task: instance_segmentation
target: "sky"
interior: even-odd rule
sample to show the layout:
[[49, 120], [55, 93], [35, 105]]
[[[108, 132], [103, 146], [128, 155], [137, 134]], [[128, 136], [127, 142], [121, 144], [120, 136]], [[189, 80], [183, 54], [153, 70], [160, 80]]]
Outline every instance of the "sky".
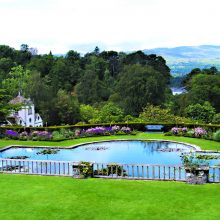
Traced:
[[31, 47], [37, 48], [40, 54], [44, 53], [63, 54], [71, 50], [75, 50], [82, 53], [91, 52], [97, 45], [101, 50], [130, 51], [163, 47], [189, 46], [204, 45], [220, 45], [219, 11], [220, 5], [220, 0], [0, 0], [0, 19], [1, 23], [0, 40], [1, 45], [7, 45], [19, 49], [21, 44], [27, 44]]

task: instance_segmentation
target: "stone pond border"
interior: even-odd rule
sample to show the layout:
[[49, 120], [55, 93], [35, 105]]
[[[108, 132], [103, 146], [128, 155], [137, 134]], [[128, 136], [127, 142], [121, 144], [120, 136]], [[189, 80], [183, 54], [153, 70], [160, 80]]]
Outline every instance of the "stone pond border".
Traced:
[[144, 141], [148, 142], [152, 141], [163, 142], [170, 142], [179, 144], [183, 144], [190, 147], [191, 148], [195, 151], [197, 152], [204, 153], [220, 153], [220, 151], [216, 150], [202, 150], [199, 146], [192, 144], [191, 144], [184, 142], [175, 141], [158, 139], [116, 139], [114, 140], [108, 140], [94, 141], [82, 143], [65, 147], [61, 146], [41, 146], [23, 145], [11, 145], [4, 147], [0, 149], [0, 152], [2, 152], [9, 149], [14, 147], [21, 148], [44, 148], [55, 149], [53, 148], [62, 149], [73, 149], [84, 145], [91, 144], [99, 143], [104, 142], [108, 142], [125, 141]]
[[[220, 166], [211, 166], [204, 169], [201, 166], [198, 170], [198, 175], [189, 170], [185, 169], [185, 180], [182, 176], [182, 167], [179, 165], [168, 165], [166, 169], [166, 165], [150, 164], [126, 164], [110, 165], [112, 170], [116, 169], [116, 174], [112, 173], [112, 176], [109, 177], [103, 176], [103, 170], [98, 169], [103, 166], [107, 164], [92, 162], [92, 167], [96, 166], [98, 174], [97, 172], [95, 175], [94, 170], [91, 177], [100, 178], [127, 179], [160, 180], [184, 181], [191, 184], [203, 184], [208, 182], [211, 183], [220, 183]], [[18, 168], [14, 171], [9, 170], [3, 171], [3, 173], [23, 174], [40, 175], [65, 176], [70, 176], [76, 178], [80, 178], [81, 174], [79, 162], [63, 161], [52, 161], [24, 160], [20, 160], [6, 159], [2, 158], [2, 167], [5, 162], [7, 168], [7, 164], [12, 164], [12, 160]], [[12, 145], [1, 148], [0, 152], [7, 150], [14, 147], [21, 148], [32, 148], [65, 149], [72, 149], [89, 144], [102, 143], [106, 142], [129, 141], [157, 142], [167, 142], [186, 145], [185, 146], [189, 149], [195, 152], [206, 153], [220, 153], [220, 151], [212, 150], [202, 150], [199, 146], [183, 142], [167, 140], [155, 139], [118, 139], [114, 140], [102, 140], [87, 142], [65, 147], [61, 146], [36, 146]], [[132, 177], [126, 178], [125, 176], [121, 175], [118, 176], [119, 169], [121, 166], [123, 170], [125, 165], [128, 170], [132, 168]], [[27, 174], [25, 170], [26, 166], [29, 168], [32, 167], [32, 171], [28, 172]], [[152, 167], [152, 178], [149, 174], [149, 167]], [[158, 168], [159, 176], [155, 176], [155, 169]], [[139, 171], [142, 167], [142, 177], [139, 176]], [[137, 171], [137, 176], [135, 176], [134, 170], [135, 166]], [[42, 169], [43, 165], [43, 162], [46, 167], [46, 171]], [[147, 170], [147, 176], [144, 176], [144, 169]], [[54, 170], [51, 169], [51, 163], [55, 166]], [[162, 169], [164, 170], [164, 175], [159, 171]], [[35, 173], [34, 167], [34, 163], [37, 168]], [[211, 170], [212, 177], [209, 177], [209, 173]], [[167, 172], [168, 168], [168, 180], [166, 176]], [[70, 173], [70, 168], [72, 166], [73, 169]], [[73, 163], [76, 163], [75, 167], [73, 167]], [[63, 171], [61, 171], [61, 164], [62, 166]], [[174, 175], [172, 178], [172, 170]], [[24, 167], [21, 166], [22, 162]], [[59, 171], [57, 174], [57, 168]]]

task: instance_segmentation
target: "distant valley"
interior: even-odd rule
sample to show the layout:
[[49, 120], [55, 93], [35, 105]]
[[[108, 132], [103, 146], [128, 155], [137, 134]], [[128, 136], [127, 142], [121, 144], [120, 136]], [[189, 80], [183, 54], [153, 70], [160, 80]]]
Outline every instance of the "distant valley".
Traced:
[[209, 68], [213, 66], [220, 70], [220, 46], [208, 45], [203, 45], [199, 46], [184, 46], [172, 48], [163, 48], [147, 49], [142, 51], [146, 54], [155, 54], [163, 56], [166, 60], [167, 61], [167, 65], [170, 67], [172, 75], [177, 76], [182, 76], [190, 72], [192, 69], [197, 68]]

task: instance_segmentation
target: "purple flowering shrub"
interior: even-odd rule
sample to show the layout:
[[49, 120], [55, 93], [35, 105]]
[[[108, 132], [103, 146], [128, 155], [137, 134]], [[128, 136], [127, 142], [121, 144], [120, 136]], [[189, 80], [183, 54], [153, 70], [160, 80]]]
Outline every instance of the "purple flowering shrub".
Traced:
[[128, 127], [123, 127], [122, 126], [121, 131], [125, 133], [130, 133], [131, 131], [132, 130]]
[[174, 127], [171, 129], [172, 134], [174, 135], [178, 135], [180, 133], [181, 129], [182, 128]]
[[208, 133], [204, 128], [198, 127], [193, 129], [189, 129], [186, 127], [181, 128], [175, 127], [173, 127], [170, 132], [173, 135], [184, 136], [188, 137], [205, 138], [208, 134]]
[[171, 130], [171, 133], [174, 135], [183, 135], [186, 136], [184, 135], [188, 132], [188, 128], [186, 127], [181, 128], [175, 127], [174, 126]]
[[75, 132], [75, 137], [80, 137], [97, 136], [109, 135], [126, 134], [131, 134], [132, 132], [131, 128], [127, 127], [122, 127], [122, 128], [119, 126], [112, 126], [110, 127], [98, 127], [86, 129], [81, 130], [81, 131], [77, 129]]
[[200, 138], [206, 136], [208, 134], [206, 130], [204, 128], [198, 127], [194, 129], [193, 128], [194, 136]]
[[51, 140], [52, 138], [52, 134], [50, 132], [46, 131], [34, 131], [30, 133], [29, 133], [25, 131], [19, 133], [16, 131], [10, 130], [6, 130], [4, 136], [10, 139], [14, 139], [27, 140]]
[[184, 127], [181, 129], [182, 133], [187, 133], [188, 132], [188, 128], [186, 127]]
[[85, 137], [100, 136], [113, 135], [134, 134], [136, 133], [130, 128], [125, 126], [123, 127], [117, 126], [113, 126], [107, 127], [97, 126], [97, 127], [85, 129], [77, 129], [73, 131], [64, 129], [59, 131], [53, 131], [52, 135], [50, 132], [46, 131], [35, 131], [28, 133], [25, 131], [19, 133], [15, 131], [11, 130], [6, 130], [4, 137], [23, 140], [34, 140], [38, 141], [47, 140], [51, 140], [55, 141], [59, 140], [76, 138]]
[[33, 131], [30, 135], [33, 141], [34, 140], [51, 140], [52, 138], [52, 134], [50, 132], [46, 131]]
[[18, 139], [19, 137], [19, 133], [16, 131], [11, 130], [7, 130], [5, 131], [5, 135], [7, 138], [14, 139]]
[[112, 130], [113, 132], [117, 132], [120, 131], [120, 126], [115, 126], [117, 125], [113, 126], [112, 125]]

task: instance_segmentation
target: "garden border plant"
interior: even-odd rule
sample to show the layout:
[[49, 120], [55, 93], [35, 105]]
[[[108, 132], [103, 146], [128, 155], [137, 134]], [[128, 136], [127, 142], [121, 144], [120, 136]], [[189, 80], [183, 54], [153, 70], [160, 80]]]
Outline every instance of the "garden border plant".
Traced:
[[220, 129], [219, 129], [215, 132], [209, 129], [209, 130], [201, 127], [197, 127], [190, 129], [186, 127], [172, 127], [170, 131], [165, 133], [165, 136], [177, 136], [181, 137], [181, 136], [185, 137], [196, 138], [206, 139], [209, 140], [220, 141]]
[[29, 133], [27, 131], [23, 131], [19, 133], [18, 131], [10, 130], [6, 130], [4, 134], [2, 134], [1, 138], [20, 140], [25, 141], [29, 140], [36, 141], [60, 141], [73, 139], [78, 138], [92, 137], [99, 136], [123, 135], [135, 135], [137, 132], [128, 127], [122, 126], [124, 127], [122, 127], [115, 125], [114, 126], [106, 127], [99, 127], [84, 129], [77, 129], [73, 131], [69, 129], [67, 129], [61, 128], [60, 131], [56, 130], [51, 133], [47, 131], [33, 131]]

